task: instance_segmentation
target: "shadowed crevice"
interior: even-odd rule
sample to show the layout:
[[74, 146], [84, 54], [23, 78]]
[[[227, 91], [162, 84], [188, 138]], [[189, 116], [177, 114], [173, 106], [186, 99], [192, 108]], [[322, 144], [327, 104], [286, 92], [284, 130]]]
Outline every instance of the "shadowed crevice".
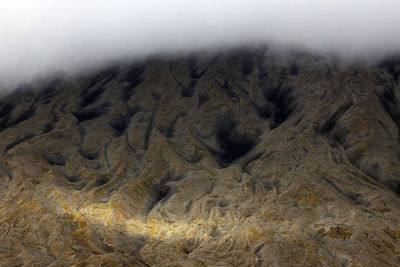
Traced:
[[153, 129], [154, 125], [154, 121], [155, 115], [157, 111], [157, 109], [152, 112], [147, 128], [145, 132], [145, 139], [144, 146], [147, 151], [149, 144], [149, 142], [151, 137], [151, 133]]
[[82, 92], [81, 97], [80, 107], [82, 108], [90, 105], [94, 103], [100, 98], [102, 94], [106, 89], [103, 87], [99, 87], [99, 88], [92, 90], [86, 89]]
[[[339, 107], [322, 125], [317, 128], [317, 132], [318, 132], [322, 135], [323, 135], [332, 131], [335, 127], [338, 120], [352, 107], [353, 103], [353, 101], [351, 100], [346, 103], [340, 106]], [[338, 137], [338, 139], [342, 139], [344, 137]]]
[[44, 125], [44, 129], [42, 133], [40, 134], [45, 134], [50, 132], [55, 128], [55, 124], [59, 121], [59, 118], [55, 112], [55, 110], [57, 106], [57, 104], [55, 104], [52, 108], [50, 112], [52, 117], [51, 121], [50, 121]]
[[238, 103], [239, 102], [239, 98], [238, 97], [234, 91], [231, 84], [227, 81], [229, 80], [224, 80], [224, 83], [222, 84], [218, 81], [217, 80], [217, 84], [222, 88], [224, 92], [234, 103]]
[[139, 64], [132, 66], [126, 74], [121, 78], [119, 82], [122, 83], [129, 83], [123, 87], [121, 92], [120, 99], [125, 102], [129, 101], [133, 94], [133, 89], [141, 84], [144, 80], [143, 73], [145, 72], [145, 68], [144, 65]]
[[10, 102], [6, 101], [2, 101], [0, 104], [0, 118], [6, 117], [10, 116], [11, 113], [15, 107], [15, 105], [12, 105]]
[[203, 93], [199, 93], [198, 96], [198, 107], [201, 107], [201, 105], [208, 101], [210, 98], [208, 94]]
[[345, 198], [349, 199], [350, 200], [356, 205], [360, 205], [369, 206], [369, 203], [362, 201], [360, 193], [352, 192], [346, 192], [339, 187], [339, 185], [330, 179], [325, 175], [320, 173], [318, 173], [320, 177], [334, 189], [334, 190]]
[[253, 56], [251, 53], [244, 53], [242, 57], [242, 62], [241, 66], [242, 78], [243, 80], [248, 81], [247, 77], [253, 72], [253, 67], [254, 63]]
[[98, 159], [99, 155], [99, 151], [88, 151], [84, 149], [81, 146], [78, 150], [79, 154], [85, 158], [85, 159], [89, 160], [93, 160]]
[[120, 80], [120, 83], [125, 82], [131, 83], [136, 82], [141, 75], [145, 72], [145, 66], [142, 64], [136, 64], [132, 66], [131, 66], [127, 72], [122, 77]]
[[4, 153], [6, 153], [11, 149], [15, 147], [17, 145], [32, 138], [36, 136], [34, 133], [28, 133], [26, 134], [22, 137], [14, 141], [6, 146], [4, 150]]
[[400, 133], [400, 110], [398, 106], [393, 88], [388, 88], [386, 87], [382, 92], [378, 93], [377, 92], [377, 97], [387, 113], [390, 117], [395, 123]]
[[153, 187], [153, 193], [151, 196], [152, 199], [150, 205], [149, 203], [148, 214], [151, 210], [155, 209], [154, 208], [158, 203], [167, 201], [175, 192], [175, 190], [172, 190], [171, 186], [168, 185], [168, 182], [174, 179], [173, 175], [170, 171], [166, 171], [166, 172], [163, 176], [160, 182]]
[[292, 112], [295, 110], [296, 106], [294, 99], [291, 94], [292, 88], [288, 86], [284, 86], [280, 82], [276, 87], [273, 82], [266, 78], [263, 78], [263, 80], [259, 82], [260, 87], [261, 87], [264, 100], [264, 104], [261, 106], [256, 106], [257, 111], [259, 116], [264, 119], [271, 119], [272, 121], [271, 127], [272, 129], [277, 127], [287, 120]]
[[98, 83], [102, 81], [102, 84], [100, 85], [104, 85], [106, 84], [113, 79], [114, 79], [118, 76], [119, 72], [119, 67], [114, 66], [116, 67], [111, 67], [106, 69], [102, 71], [92, 79], [88, 85], [88, 88], [91, 88], [98, 84]]
[[293, 63], [289, 68], [289, 75], [293, 76], [297, 76], [299, 74], [300, 70], [298, 66], [296, 65], [298, 64]]
[[261, 158], [262, 155], [264, 155], [264, 152], [259, 152], [253, 155], [245, 161], [242, 165], [242, 171], [248, 173], [248, 169], [249, 165], [250, 165], [254, 162], [260, 158]]
[[0, 123], [0, 129], [3, 130], [17, 125], [20, 123], [29, 119], [35, 115], [36, 106], [32, 104], [28, 109], [23, 112], [16, 118], [12, 120], [10, 116], [8, 114]]
[[184, 86], [182, 84], [181, 96], [184, 97], [192, 97], [194, 93], [195, 87], [197, 84], [197, 80], [194, 79], [193, 78], [189, 84], [190, 85]]
[[161, 93], [160, 93], [157, 91], [152, 91], [151, 94], [153, 98], [153, 99], [157, 101], [161, 99]]
[[175, 130], [175, 126], [178, 121], [181, 117], [183, 117], [187, 116], [187, 112], [183, 111], [182, 111], [175, 115], [175, 116], [171, 122], [166, 129], [162, 130], [160, 130], [163, 134], [165, 136], [168, 138], [170, 138], [172, 137]]
[[67, 154], [63, 154], [55, 152], [56, 153], [51, 153], [43, 149], [42, 151], [41, 149], [41, 154], [42, 156], [48, 164], [52, 165], [65, 166], [66, 164]]
[[193, 79], [197, 80], [201, 78], [216, 62], [218, 60], [219, 56], [216, 56], [212, 58], [208, 64], [204, 67], [202, 71], [199, 71], [198, 66], [197, 68], [198, 62], [198, 57], [194, 56], [191, 56], [186, 62], [186, 63], [190, 70], [190, 77]]
[[159, 185], [154, 189], [154, 193], [153, 196], [154, 197], [153, 201], [150, 206], [149, 210], [152, 210], [155, 205], [157, 205], [157, 203], [166, 199], [167, 195], [168, 195], [171, 188], [167, 185]]
[[29, 108], [20, 115], [13, 121], [8, 125], [6, 126], [8, 127], [10, 126], [19, 124], [19, 123], [27, 120], [34, 116], [36, 110], [36, 106], [35, 106], [32, 104]]
[[109, 182], [110, 179], [105, 175], [103, 175], [99, 176], [96, 180], [96, 186], [100, 186], [104, 185]]
[[216, 139], [220, 149], [220, 152], [217, 152], [217, 157], [219, 162], [224, 166], [228, 165], [233, 161], [243, 156], [258, 143], [258, 136], [247, 132], [243, 132], [243, 129], [239, 129], [238, 124], [228, 112], [226, 114], [219, 116], [216, 121], [214, 126], [216, 131]]
[[84, 121], [96, 119], [96, 118], [100, 117], [108, 112], [107, 106], [108, 108], [109, 104], [107, 103], [105, 103], [101, 105], [96, 107], [88, 108], [83, 108], [73, 112], [70, 112], [77, 118], [78, 122], [79, 123], [80, 123]]
[[111, 127], [113, 132], [114, 137], [119, 137], [123, 135], [128, 127], [132, 116], [141, 110], [141, 106], [135, 106], [127, 109], [126, 113], [109, 121], [108, 123]]
[[[76, 183], [82, 180], [83, 179], [79, 176], [74, 175], [70, 175], [63, 173], [60, 174], [63, 175], [68, 181], [72, 183]], [[83, 186], [79, 189], [77, 190], [81, 190], [87, 183], [86, 181]]]

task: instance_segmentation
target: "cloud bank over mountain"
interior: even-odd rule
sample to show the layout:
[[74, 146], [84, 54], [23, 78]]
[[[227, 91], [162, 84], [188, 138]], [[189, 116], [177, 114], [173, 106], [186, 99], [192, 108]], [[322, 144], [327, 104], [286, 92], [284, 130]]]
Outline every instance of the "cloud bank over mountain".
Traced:
[[99, 0], [80, 1], [76, 0], [22, 0], [18, 1], [7, 0], [0, 2], [0, 83], [9, 86], [57, 71], [75, 72], [107, 62], [129, 58], [139, 58], [156, 53], [191, 51], [201, 49], [231, 47], [267, 43], [305, 48], [318, 52], [332, 52], [348, 57], [358, 56], [372, 58], [383, 56], [400, 51], [400, 17], [398, 13], [400, 2], [396, 0], [325, 0], [217, 0], [188, 1], [180, 0], [153, 0], [139, 1], [117, 0], [113, 1]]

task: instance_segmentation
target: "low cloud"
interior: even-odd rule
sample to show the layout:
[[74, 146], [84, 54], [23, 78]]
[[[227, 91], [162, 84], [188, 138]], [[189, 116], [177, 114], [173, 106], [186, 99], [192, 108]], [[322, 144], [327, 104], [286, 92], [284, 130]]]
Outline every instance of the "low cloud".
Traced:
[[374, 59], [400, 51], [400, 2], [396, 0], [217, 0], [190, 1], [186, 0], [112, 0], [88, 0], [84, 1], [72, 0], [5, 0], [0, 2], [0, 83], [4, 87], [28, 81], [35, 77], [48, 75], [57, 71], [76, 72], [109, 62], [133, 58], [141, 58], [157, 53], [189, 52], [201, 49], [216, 49], [264, 43], [304, 48], [321, 53], [335, 53], [347, 57], [362, 57]]

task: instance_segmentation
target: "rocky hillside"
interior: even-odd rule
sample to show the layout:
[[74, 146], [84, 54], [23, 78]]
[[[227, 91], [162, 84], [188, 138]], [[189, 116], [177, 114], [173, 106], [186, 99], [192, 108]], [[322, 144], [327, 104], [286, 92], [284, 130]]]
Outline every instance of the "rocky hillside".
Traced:
[[56, 79], [29, 86], [2, 98], [0, 105], [0, 264], [7, 266], [201, 266], [400, 266], [400, 87], [399, 83], [400, 61], [387, 61], [375, 66], [340, 66], [321, 57], [298, 53], [283, 57], [267, 51], [241, 50], [225, 53], [167, 59], [150, 59], [141, 63], [115, 66], [71, 80]]

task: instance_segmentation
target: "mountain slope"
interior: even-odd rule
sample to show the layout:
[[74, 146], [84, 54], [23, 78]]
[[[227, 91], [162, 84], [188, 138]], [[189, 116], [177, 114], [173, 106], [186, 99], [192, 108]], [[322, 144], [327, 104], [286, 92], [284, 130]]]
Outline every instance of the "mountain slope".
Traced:
[[399, 141], [400, 115], [399, 79], [400, 63], [387, 62], [377, 66], [340, 68], [322, 58], [305, 54], [296, 54], [283, 58], [269, 51], [241, 50], [226, 53], [186, 57], [172, 60], [154, 59], [126, 66], [116, 66], [72, 80], [56, 80], [30, 86], [3, 98], [0, 107], [0, 133], [1, 165], [0, 208], [1, 222], [0, 262], [5, 265], [102, 265], [243, 266], [289, 266], [294, 265], [365, 266], [400, 265], [400, 145]]

